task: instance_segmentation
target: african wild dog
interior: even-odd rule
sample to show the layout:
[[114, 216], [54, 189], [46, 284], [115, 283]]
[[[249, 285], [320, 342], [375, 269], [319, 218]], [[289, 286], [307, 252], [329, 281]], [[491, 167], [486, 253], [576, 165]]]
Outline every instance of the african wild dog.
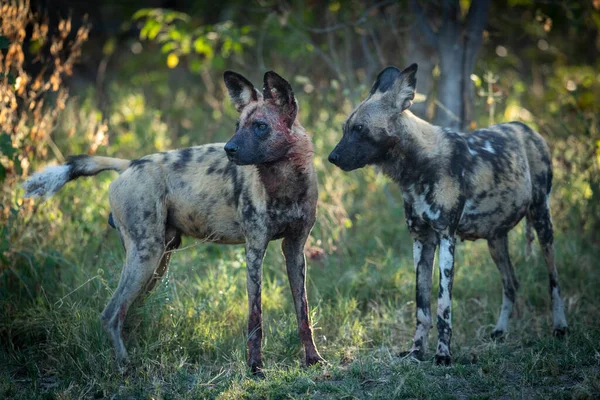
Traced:
[[[377, 165], [401, 187], [408, 228], [414, 239], [413, 251], [416, 274], [416, 330], [410, 354], [420, 358], [424, 357], [428, 332], [432, 325], [430, 306], [434, 253], [439, 244], [440, 281], [437, 314], [438, 343], [436, 357], [437, 364], [450, 364], [451, 314], [455, 236], [468, 240], [487, 239], [491, 255], [502, 275], [503, 297], [501, 313], [492, 335], [496, 338], [506, 332], [518, 285], [509, 256], [507, 233], [524, 217], [535, 226], [548, 269], [553, 312], [554, 334], [559, 335], [566, 333], [567, 327], [554, 258], [553, 231], [549, 207], [552, 173], [549, 149], [543, 138], [527, 126], [519, 122], [503, 123], [465, 134], [432, 125], [414, 115], [408, 110], [415, 95], [417, 65], [413, 64], [403, 71], [390, 66], [380, 73], [368, 96], [347, 119], [343, 128], [343, 137], [330, 155], [328, 160], [347, 172], [370, 164]], [[534, 235], [528, 227], [527, 239], [529, 247]]]
[[167, 269], [171, 252], [179, 246], [183, 235], [223, 244], [245, 243], [247, 266], [247, 285], [249, 308], [248, 331], [248, 363], [254, 373], [260, 373], [263, 366], [261, 349], [262, 333], [261, 283], [263, 258], [269, 241], [281, 239], [297, 317], [299, 335], [305, 350], [306, 362], [309, 366], [323, 360], [316, 349], [310, 324], [305, 284], [305, 260], [303, 249], [315, 221], [318, 192], [311, 139], [296, 119], [298, 106], [290, 84], [274, 72], [265, 73], [262, 95], [244, 76], [228, 71], [224, 75], [225, 84], [236, 108], [241, 114], [236, 126], [235, 134], [227, 144], [213, 144], [154, 154], [132, 161], [106, 157], [76, 156], [64, 165], [51, 167], [31, 177], [24, 185], [27, 197], [52, 195], [70, 180], [108, 170], [120, 171], [120, 176], [110, 184], [109, 199], [112, 212], [109, 221], [117, 230], [126, 250], [126, 261], [118, 287], [102, 314], [102, 322], [111, 339], [119, 360], [127, 360], [127, 353], [121, 337], [122, 326], [129, 307], [137, 297], [151, 289]]

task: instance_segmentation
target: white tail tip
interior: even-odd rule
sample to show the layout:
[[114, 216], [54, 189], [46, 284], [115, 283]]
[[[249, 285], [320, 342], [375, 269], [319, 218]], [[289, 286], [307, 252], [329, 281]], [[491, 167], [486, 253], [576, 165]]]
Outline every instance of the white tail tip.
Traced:
[[50, 197], [69, 181], [69, 173], [70, 167], [67, 165], [60, 165], [56, 166], [51, 166], [33, 175], [22, 185], [25, 191], [24, 197], [29, 198], [29, 197], [36, 198], [43, 197], [48, 198]]

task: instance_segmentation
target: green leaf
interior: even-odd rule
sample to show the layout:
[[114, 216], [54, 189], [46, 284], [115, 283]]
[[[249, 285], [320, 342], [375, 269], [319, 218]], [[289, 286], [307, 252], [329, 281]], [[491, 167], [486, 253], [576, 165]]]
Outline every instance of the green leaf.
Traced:
[[12, 140], [9, 134], [3, 132], [0, 136], [0, 154], [6, 155], [8, 158], [12, 159], [17, 150], [12, 145]]
[[180, 41], [182, 37], [182, 35], [181, 31], [177, 30], [176, 28], [172, 28], [169, 33], [170, 40], [171, 39], [175, 41]]
[[173, 50], [177, 48], [177, 44], [174, 42], [166, 42], [161, 48], [161, 52], [164, 53], [169, 53], [173, 51]]
[[200, 54], [204, 54], [209, 59], [213, 57], [214, 53], [214, 52], [211, 46], [204, 39], [204, 38], [199, 37], [201, 38], [197, 38], [194, 42], [194, 49], [196, 53]]
[[0, 35], [0, 49], [7, 49], [10, 43], [9, 39], [7, 37], [3, 36]]
[[133, 20], [140, 19], [148, 16], [154, 10], [150, 8], [143, 8], [145, 9], [141, 9], [134, 13], [132, 17]]
[[154, 40], [158, 34], [161, 30], [161, 26], [160, 23], [156, 22], [154, 22], [148, 30], [147, 36], [149, 40]]
[[[16, 82], [16, 77], [9, 73], [8, 76], [8, 84], [10, 85], [14, 85]], [[0, 80], [4, 79], [6, 75], [5, 73], [0, 73]]]

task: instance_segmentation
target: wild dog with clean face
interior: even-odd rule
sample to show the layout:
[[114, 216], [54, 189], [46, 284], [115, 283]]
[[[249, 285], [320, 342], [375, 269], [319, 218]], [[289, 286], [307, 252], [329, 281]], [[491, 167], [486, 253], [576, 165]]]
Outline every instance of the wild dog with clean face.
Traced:
[[323, 360], [316, 348], [310, 323], [305, 285], [306, 264], [303, 249], [315, 221], [318, 192], [311, 139], [297, 120], [298, 105], [290, 84], [274, 72], [265, 73], [262, 95], [243, 75], [227, 71], [223, 76], [230, 96], [240, 114], [235, 133], [228, 143], [199, 146], [150, 155], [133, 161], [105, 157], [75, 156], [65, 165], [50, 167], [32, 176], [24, 185], [26, 197], [50, 196], [68, 182], [83, 176], [91, 176], [105, 170], [117, 170], [121, 175], [110, 184], [109, 195], [111, 210], [109, 222], [118, 232], [126, 251], [126, 261], [118, 287], [102, 314], [102, 322], [112, 341], [118, 359], [124, 361], [128, 356], [120, 334], [129, 307], [137, 297], [151, 289], [166, 271], [171, 253], [179, 246], [184, 235], [216, 243], [245, 244], [247, 264], [247, 284], [249, 311], [248, 326], [248, 363], [253, 373], [260, 373], [263, 367], [261, 347], [263, 334], [262, 323], [261, 288], [263, 258], [269, 241], [283, 238], [282, 247], [298, 322], [298, 332], [305, 351], [307, 366]]
[[454, 266], [455, 237], [468, 240], [487, 239], [492, 258], [502, 274], [503, 298], [500, 316], [491, 336], [498, 337], [506, 333], [518, 285], [509, 256], [507, 233], [525, 216], [527, 221], [527, 244], [529, 249], [534, 238], [530, 223], [535, 228], [547, 264], [555, 336], [567, 333], [567, 326], [554, 257], [553, 234], [549, 203], [552, 180], [552, 167], [549, 149], [543, 138], [523, 123], [517, 122], [499, 124], [465, 134], [429, 124], [408, 111], [415, 94], [417, 65], [413, 64], [402, 71], [390, 66], [380, 73], [368, 96], [345, 121], [342, 139], [329, 156], [329, 161], [347, 172], [368, 165], [377, 165], [401, 187], [407, 224], [414, 241], [413, 249], [416, 274], [416, 329], [410, 353], [420, 359], [425, 355], [428, 332], [432, 325], [430, 302], [434, 256], [438, 245], [440, 277], [437, 316], [438, 342], [435, 361], [439, 364], [451, 364], [450, 344], [452, 335], [451, 306]]

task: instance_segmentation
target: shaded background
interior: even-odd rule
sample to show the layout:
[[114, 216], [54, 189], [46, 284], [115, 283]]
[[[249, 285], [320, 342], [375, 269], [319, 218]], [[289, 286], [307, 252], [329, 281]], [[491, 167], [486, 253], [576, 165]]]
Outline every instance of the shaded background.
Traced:
[[[341, 123], [368, 91], [378, 72], [388, 64], [401, 68], [418, 61], [417, 99], [411, 110], [429, 121], [467, 131], [503, 121], [520, 120], [539, 130], [552, 146], [555, 175], [552, 207], [557, 239], [557, 258], [573, 336], [570, 349], [548, 344], [552, 351], [531, 350], [531, 357], [501, 359], [523, 343], [548, 343], [550, 309], [545, 268], [540, 257], [525, 261], [520, 225], [511, 236], [511, 250], [522, 287], [513, 335], [500, 349], [486, 341], [500, 306], [501, 282], [483, 242], [459, 245], [455, 291], [455, 358], [475, 361], [464, 382], [432, 383], [441, 394], [465, 386], [466, 395], [500, 395], [509, 387], [527, 387], [539, 396], [558, 382], [583, 397], [600, 393], [598, 349], [587, 336], [598, 338], [598, 248], [600, 237], [600, 1], [455, 1], [174, 1], [45, 1], [33, 3], [1, 0], [0, 7], [0, 335], [3, 365], [0, 392], [71, 396], [149, 393], [179, 395], [189, 390], [199, 396], [261, 394], [276, 398], [277, 390], [305, 392], [305, 386], [253, 386], [244, 380], [245, 266], [242, 248], [184, 243], [191, 248], [175, 255], [169, 276], [130, 318], [134, 333], [128, 341], [137, 366], [147, 372], [124, 386], [112, 365], [112, 354], [99, 322], [99, 313], [117, 284], [123, 257], [116, 235], [107, 226], [107, 187], [116, 175], [109, 173], [70, 184], [49, 202], [23, 200], [19, 183], [35, 170], [80, 152], [134, 159], [152, 152], [226, 140], [233, 134], [236, 116], [221, 79], [226, 68], [240, 72], [260, 87], [264, 72], [273, 69], [291, 82], [300, 105], [299, 119], [314, 139], [320, 188], [319, 219], [306, 250], [309, 261], [308, 285], [317, 332], [317, 342], [352, 396], [376, 392], [384, 397], [397, 368], [408, 382], [399, 394], [418, 397], [429, 392], [409, 379], [429, 374], [388, 360], [379, 352], [384, 347], [390, 354], [409, 346], [414, 324], [412, 242], [406, 231], [399, 189], [371, 168], [347, 174], [326, 163], [326, 156], [341, 136]], [[282, 259], [276, 243], [271, 245], [265, 268], [266, 359], [274, 369], [297, 366], [300, 351]], [[375, 377], [392, 375], [383, 387], [353, 389], [353, 379], [366, 380], [351, 373], [367, 357]], [[486, 360], [496, 368], [485, 371]]]

